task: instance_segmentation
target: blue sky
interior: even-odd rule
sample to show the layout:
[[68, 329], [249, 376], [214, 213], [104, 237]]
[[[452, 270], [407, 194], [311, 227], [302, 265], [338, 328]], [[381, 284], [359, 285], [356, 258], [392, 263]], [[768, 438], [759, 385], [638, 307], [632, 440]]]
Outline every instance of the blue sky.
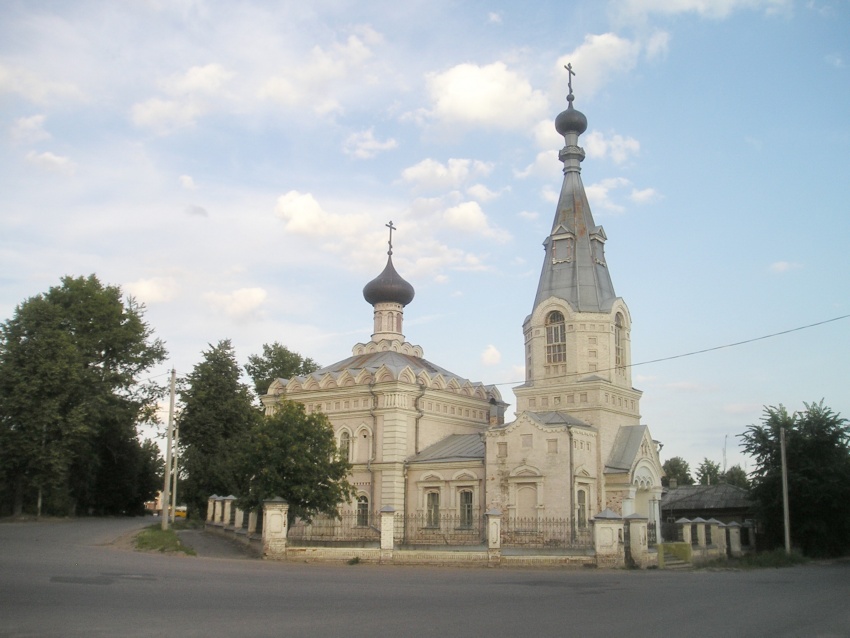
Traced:
[[[9, 318], [19, 302], [58, 283], [60, 276], [95, 274], [147, 303], [147, 318], [170, 351], [170, 362], [152, 374], [188, 373], [209, 344], [230, 337], [242, 362], [273, 340], [327, 365], [345, 357], [371, 334], [371, 312], [361, 288], [384, 268], [387, 221], [395, 222], [394, 263], [417, 292], [404, 317], [407, 340], [422, 346], [428, 359], [474, 381], [498, 384], [507, 401], [523, 378], [522, 321], [531, 309], [561, 177], [554, 118], [566, 105], [566, 62], [574, 67], [575, 105], [588, 117], [583, 175], [595, 217], [609, 236], [606, 251], [616, 291], [631, 307], [633, 362], [648, 361], [746, 340], [850, 314], [850, 220], [850, 2], [834, 0], [627, 0], [559, 2], [238, 2], [183, 0], [40, 2], [5, 0], [0, 37], [0, 318]], [[664, 445], [662, 459], [681, 455], [694, 467], [706, 456], [720, 462], [727, 437], [727, 464], [744, 463], [735, 436], [760, 419], [763, 406], [784, 403], [790, 410], [821, 399], [848, 417], [849, 319], [745, 345], [636, 367], [633, 380], [641, 391], [643, 420]]]

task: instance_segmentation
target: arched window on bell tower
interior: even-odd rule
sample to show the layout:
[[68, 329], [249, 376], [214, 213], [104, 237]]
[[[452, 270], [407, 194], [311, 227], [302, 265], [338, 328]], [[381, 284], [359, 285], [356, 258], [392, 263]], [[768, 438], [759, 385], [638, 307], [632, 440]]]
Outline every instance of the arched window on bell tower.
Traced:
[[615, 320], [615, 365], [619, 374], [623, 374], [626, 363], [625, 358], [624, 344], [625, 340], [624, 329], [624, 321], [622, 313], [617, 313]]
[[546, 363], [562, 363], [566, 362], [566, 346], [565, 323], [564, 315], [559, 311], [552, 311], [547, 315], [546, 322]]

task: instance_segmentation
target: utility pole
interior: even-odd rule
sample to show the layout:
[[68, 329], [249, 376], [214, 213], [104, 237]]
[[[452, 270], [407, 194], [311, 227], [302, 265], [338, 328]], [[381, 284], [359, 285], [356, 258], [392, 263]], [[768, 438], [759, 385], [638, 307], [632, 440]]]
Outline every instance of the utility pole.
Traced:
[[788, 493], [788, 485], [785, 436], [785, 429], [783, 426], [780, 430], [781, 469], [782, 473], [783, 507], [784, 523], [784, 538], [786, 555], [791, 553], [790, 532], [789, 502]]
[[161, 528], [164, 532], [168, 529], [169, 517], [170, 488], [172, 463], [172, 449], [173, 421], [175, 398], [176, 370], [172, 367], [170, 386], [170, 401], [167, 431], [167, 437], [166, 458], [164, 472], [164, 485], [162, 495]]

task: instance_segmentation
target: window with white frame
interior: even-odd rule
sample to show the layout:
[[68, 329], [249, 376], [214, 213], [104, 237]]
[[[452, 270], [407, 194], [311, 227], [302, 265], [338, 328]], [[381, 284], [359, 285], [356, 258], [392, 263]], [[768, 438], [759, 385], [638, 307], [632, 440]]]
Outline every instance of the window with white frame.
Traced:
[[471, 490], [465, 489], [460, 491], [459, 496], [460, 518], [460, 522], [459, 526], [462, 528], [471, 528], [473, 524], [473, 491]]
[[553, 311], [546, 317], [546, 363], [562, 363], [566, 361], [565, 322], [564, 315], [558, 311]]
[[341, 458], [346, 461], [350, 461], [351, 449], [351, 435], [347, 430], [343, 430], [340, 435], [339, 446], [339, 453]]
[[367, 496], [364, 495], [357, 498], [356, 522], [357, 527], [367, 527], [369, 524], [369, 501]]
[[426, 527], [440, 527], [440, 491], [432, 490], [426, 493]]

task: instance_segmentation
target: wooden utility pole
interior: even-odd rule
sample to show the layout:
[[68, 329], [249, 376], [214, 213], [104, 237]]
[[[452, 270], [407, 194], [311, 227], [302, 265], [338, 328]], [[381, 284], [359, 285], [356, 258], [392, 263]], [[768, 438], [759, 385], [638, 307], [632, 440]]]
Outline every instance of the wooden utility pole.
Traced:
[[166, 458], [164, 472], [164, 484], [161, 502], [162, 507], [161, 514], [161, 529], [164, 531], [168, 529], [169, 518], [170, 490], [172, 463], [172, 449], [173, 421], [175, 401], [176, 370], [173, 368], [171, 372], [170, 391], [170, 401], [167, 431], [167, 437]]

